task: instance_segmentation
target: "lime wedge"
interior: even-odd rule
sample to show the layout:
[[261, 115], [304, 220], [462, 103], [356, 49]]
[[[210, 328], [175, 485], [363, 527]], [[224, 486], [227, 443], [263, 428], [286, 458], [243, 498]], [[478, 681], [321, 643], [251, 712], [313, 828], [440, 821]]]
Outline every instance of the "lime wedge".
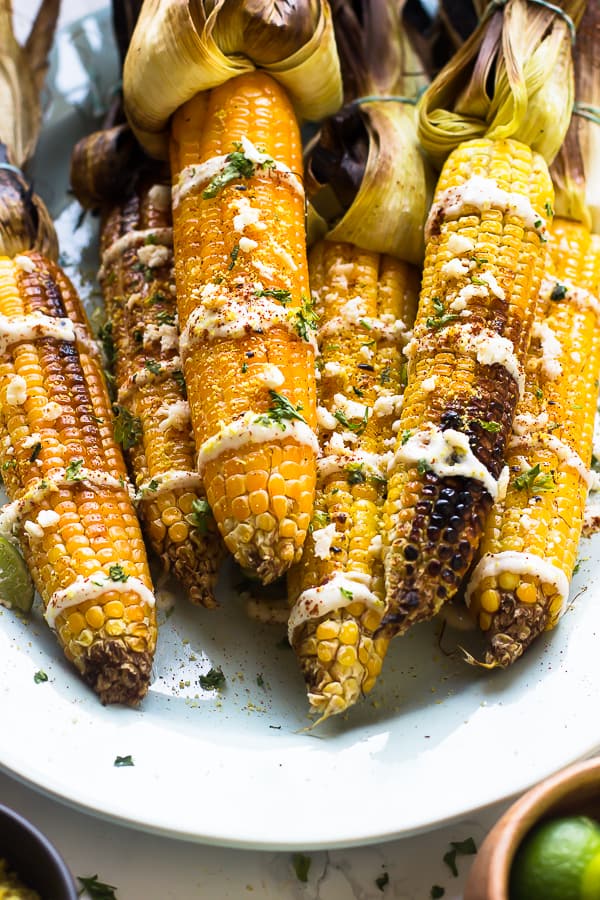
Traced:
[[30, 611], [33, 603], [34, 593], [34, 588], [32, 580], [25, 562], [17, 547], [8, 539], [0, 534], [0, 604], [4, 605], [9, 608], [13, 608], [25, 613]]

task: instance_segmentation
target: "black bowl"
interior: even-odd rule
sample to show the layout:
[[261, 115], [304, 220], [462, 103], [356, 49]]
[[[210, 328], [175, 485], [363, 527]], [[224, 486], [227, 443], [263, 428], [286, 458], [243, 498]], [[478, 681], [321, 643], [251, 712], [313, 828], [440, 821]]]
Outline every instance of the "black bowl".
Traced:
[[23, 817], [6, 807], [0, 805], [0, 857], [7, 861], [9, 870], [14, 871], [27, 887], [35, 889], [43, 900], [77, 900], [78, 895], [74, 880], [62, 857], [45, 836]]

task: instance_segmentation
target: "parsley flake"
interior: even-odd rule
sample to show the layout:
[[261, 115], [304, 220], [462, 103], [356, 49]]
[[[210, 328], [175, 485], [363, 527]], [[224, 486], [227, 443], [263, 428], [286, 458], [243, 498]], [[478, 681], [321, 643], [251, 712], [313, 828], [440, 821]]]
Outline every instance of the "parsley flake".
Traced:
[[203, 498], [196, 498], [192, 504], [192, 512], [186, 516], [186, 521], [194, 527], [201, 536], [207, 535], [209, 524], [213, 517], [212, 511], [207, 500]]
[[96, 875], [90, 877], [76, 876], [83, 890], [87, 892], [92, 900], [117, 900], [115, 892], [117, 889], [116, 887], [102, 882], [98, 880], [98, 876]]
[[362, 484], [366, 484], [366, 475], [362, 466], [358, 463], [351, 463], [346, 466], [347, 480], [350, 485]]
[[157, 315], [156, 320], [159, 325], [176, 325], [176, 315], [165, 310], [161, 310]]
[[46, 672], [41, 669], [34, 674], [33, 679], [35, 684], [43, 683], [48, 681], [48, 676]]
[[274, 390], [270, 388], [271, 406], [267, 413], [259, 416], [255, 420], [256, 423], [269, 426], [274, 423], [278, 425], [282, 431], [286, 430], [285, 421], [297, 420], [307, 425], [305, 418], [299, 413], [302, 409], [301, 403], [296, 407], [284, 396], [278, 393]]
[[493, 420], [489, 422], [481, 419], [475, 419], [471, 420], [473, 424], [477, 424], [484, 430], [489, 433], [498, 433], [501, 429], [501, 424]]
[[361, 421], [357, 423], [350, 422], [342, 410], [336, 410], [333, 414], [334, 418], [350, 431], [354, 433], [358, 436], [362, 435], [367, 427], [369, 416], [370, 407], [365, 406], [363, 417]]
[[125, 756], [116, 756], [113, 765], [116, 767], [128, 767], [135, 766], [131, 755]]
[[382, 370], [379, 377], [379, 381], [381, 385], [391, 382], [391, 369], [389, 365]]
[[230, 262], [228, 266], [228, 270], [231, 271], [233, 268], [237, 260], [239, 253], [240, 249], [239, 243], [234, 245], [230, 253]]
[[309, 525], [309, 532], [314, 532], [312, 531], [325, 527], [329, 523], [330, 519], [329, 513], [325, 510], [315, 510], [313, 517]]
[[221, 668], [216, 668], [214, 667], [209, 670], [207, 674], [199, 676], [199, 683], [202, 688], [207, 690], [216, 689], [220, 689], [224, 686], [226, 681], [225, 676]]
[[242, 178], [249, 178], [253, 176], [255, 172], [255, 165], [251, 160], [247, 158], [243, 152], [236, 150], [226, 157], [226, 161], [224, 166], [211, 180], [202, 193], [202, 199], [212, 199], [218, 195], [220, 191], [233, 181]]
[[66, 468], [65, 475], [66, 480], [70, 482], [81, 481], [85, 479], [85, 475], [82, 471], [84, 459], [75, 459], [70, 461], [70, 462]]
[[401, 438], [401, 444], [402, 446], [406, 444], [412, 435], [412, 431], [406, 429], [402, 431]]
[[120, 444], [125, 451], [136, 445], [141, 438], [143, 432], [141, 419], [133, 415], [124, 407], [118, 404], [113, 404], [113, 411], [115, 416], [114, 425], [114, 434], [116, 442]]
[[116, 348], [113, 337], [113, 327], [112, 322], [108, 321], [98, 330], [98, 339], [101, 343], [105, 358], [108, 366], [111, 367], [114, 365], [116, 358]]
[[545, 206], [545, 210], [549, 218], [554, 216], [554, 211], [549, 201], [546, 201]]
[[310, 857], [301, 853], [294, 854], [292, 861], [295, 872], [298, 880], [304, 883], [308, 883], [308, 876], [312, 861]]
[[303, 297], [301, 307], [293, 312], [293, 326], [300, 337], [305, 341], [309, 341], [309, 332], [317, 330], [318, 316], [315, 310], [315, 301], [311, 298]]
[[417, 463], [417, 470], [419, 474], [423, 475], [430, 471], [430, 465], [426, 459], [419, 459]]
[[460, 317], [456, 314], [446, 312], [443, 302], [438, 297], [434, 297], [432, 300], [432, 304], [435, 315], [426, 319], [426, 327], [436, 330], [441, 328], [453, 321], [457, 320]]
[[342, 587], [339, 588], [340, 593], [345, 600], [352, 601], [353, 599], [353, 593], [349, 590]]
[[284, 306], [291, 302], [292, 299], [291, 292], [287, 290], [277, 289], [265, 289], [261, 290], [255, 290], [255, 297], [271, 297], [279, 302]]
[[156, 375], [160, 374], [161, 370], [161, 366], [160, 363], [153, 359], [147, 359], [144, 364], [146, 369], [153, 374]]
[[555, 484], [553, 476], [551, 473], [546, 474], [541, 472], [540, 464], [536, 463], [534, 466], [514, 479], [514, 485], [517, 490], [533, 490], [539, 492], [551, 490]]
[[182, 370], [177, 369], [172, 372], [172, 376], [179, 388], [181, 392], [183, 399], [187, 399], [187, 388]]
[[112, 581], [117, 582], [125, 582], [128, 580], [129, 576], [124, 570], [120, 564], [116, 564], [109, 567], [109, 576]]

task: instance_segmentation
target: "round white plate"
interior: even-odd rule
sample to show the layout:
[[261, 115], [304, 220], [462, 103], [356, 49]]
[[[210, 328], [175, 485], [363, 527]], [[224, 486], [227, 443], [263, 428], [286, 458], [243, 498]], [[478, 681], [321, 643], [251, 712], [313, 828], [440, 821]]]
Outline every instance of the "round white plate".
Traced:
[[[259, 625], [245, 618], [232, 567], [225, 570], [220, 587], [221, 609], [211, 612], [195, 609], [180, 596], [171, 615], [164, 610], [151, 691], [140, 709], [104, 708], [71, 670], [36, 608], [28, 624], [0, 606], [0, 766], [29, 784], [65, 802], [102, 816], [171, 836], [238, 847], [279, 849], [331, 847], [380, 841], [426, 829], [513, 794], [600, 745], [600, 657], [597, 632], [600, 626], [599, 541], [584, 541], [582, 566], [572, 591], [575, 599], [556, 632], [538, 642], [510, 672], [484, 673], [464, 665], [457, 654], [448, 657], [437, 644], [436, 625], [421, 626], [393, 645], [377, 690], [349, 714], [308, 733], [304, 686], [292, 651], [284, 645], [284, 629]], [[60, 36], [51, 73], [52, 97], [35, 169], [35, 184], [57, 216], [65, 265], [93, 304], [93, 272], [97, 263], [93, 219], [76, 229], [80, 209], [65, 197], [69, 153], [74, 140], [89, 129], [116, 84], [116, 62], [109, 38], [108, 15], [88, 18]], [[213, 666], [221, 666], [227, 679], [223, 692], [202, 691], [197, 678]], [[457, 646], [462, 635], [446, 633], [442, 643], [445, 652]], [[131, 755], [134, 766], [114, 767], [116, 756]], [[35, 684], [36, 671], [46, 671], [49, 681]]]

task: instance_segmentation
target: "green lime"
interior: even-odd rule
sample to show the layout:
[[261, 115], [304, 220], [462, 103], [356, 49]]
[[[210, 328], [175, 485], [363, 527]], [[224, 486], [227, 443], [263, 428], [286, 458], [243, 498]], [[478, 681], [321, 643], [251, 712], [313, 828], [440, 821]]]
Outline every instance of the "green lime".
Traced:
[[24, 560], [15, 544], [5, 537], [0, 535], [0, 604], [16, 609], [22, 612], [30, 612], [33, 603], [34, 588], [29, 571]]
[[551, 820], [534, 829], [524, 840], [517, 852], [510, 874], [510, 900], [600, 900], [600, 825], [588, 817], [580, 816]]

